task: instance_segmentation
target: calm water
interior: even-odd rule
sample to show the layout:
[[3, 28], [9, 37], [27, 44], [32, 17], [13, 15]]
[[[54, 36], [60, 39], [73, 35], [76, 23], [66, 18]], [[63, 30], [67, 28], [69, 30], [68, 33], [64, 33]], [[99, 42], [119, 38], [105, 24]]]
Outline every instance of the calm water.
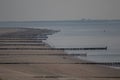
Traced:
[[108, 48], [108, 50], [98, 51], [83, 51], [85, 50], [79, 51], [67, 51], [65, 52], [72, 53], [87, 53], [87, 56], [85, 57], [77, 57], [79, 58], [92, 61], [101, 62], [120, 62], [120, 21], [50, 21], [52, 22], [46, 21], [47, 22], [43, 21], [42, 22], [36, 21], [38, 22], [2, 22], [0, 23], [0, 27], [24, 27], [41, 28], [45, 28], [57, 30], [60, 30], [60, 32], [55, 34], [51, 36], [49, 36], [48, 40], [45, 42], [49, 43], [52, 47], [63, 47], [61, 48], [69, 47], [73, 48], [90, 47], [103, 47], [107, 46]]

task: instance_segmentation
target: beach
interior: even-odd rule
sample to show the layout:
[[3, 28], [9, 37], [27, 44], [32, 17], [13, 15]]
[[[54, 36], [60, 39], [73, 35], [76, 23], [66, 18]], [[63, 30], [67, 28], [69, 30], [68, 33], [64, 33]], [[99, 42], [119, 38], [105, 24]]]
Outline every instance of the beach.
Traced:
[[[108, 66], [96, 64], [69, 64], [72, 63], [80, 63], [87, 62], [71, 56], [49, 56], [48, 54], [67, 54], [63, 51], [65, 50], [0, 50], [0, 76], [1, 80], [119, 80], [120, 78], [120, 69], [116, 69], [108, 67]], [[46, 29], [41, 29], [23, 28], [19, 29], [13, 28], [6, 28], [4, 29], [0, 29], [0, 39], [2, 46], [1, 44], [0, 48], [50, 48], [49, 44], [41, 45], [37, 45], [37, 44], [41, 44], [43, 43], [42, 39], [46, 37], [42, 36], [42, 38], [40, 39], [36, 39], [38, 38], [33, 36], [39, 35], [46, 35], [50, 34], [51, 35], [55, 33], [57, 31], [54, 31]], [[7, 43], [11, 44], [15, 43], [14, 44], [20, 43], [18, 44], [27, 44], [25, 45], [10, 45], [8, 46], [3, 44], [7, 44]], [[39, 55], [37, 54], [46, 54], [48, 55]], [[29, 45], [31, 44], [35, 44], [36, 45]], [[10, 38], [10, 35], [14, 35], [12, 36]], [[27, 42], [28, 44], [25, 43]], [[2, 55], [5, 54], [7, 55]], [[21, 55], [22, 54], [24, 55]]]

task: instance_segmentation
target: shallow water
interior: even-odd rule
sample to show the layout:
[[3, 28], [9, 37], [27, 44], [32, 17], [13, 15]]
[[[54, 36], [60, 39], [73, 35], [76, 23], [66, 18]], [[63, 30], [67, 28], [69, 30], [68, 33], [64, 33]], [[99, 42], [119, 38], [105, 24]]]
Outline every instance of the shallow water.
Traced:
[[[59, 27], [61, 31], [61, 32], [58, 33], [49, 37], [48, 39], [48, 43], [52, 45], [50, 46], [57, 47], [63, 47], [61, 48], [66, 47], [74, 48], [89, 47], [106, 47], [107, 45], [108, 49], [109, 50], [97, 51], [99, 50], [93, 51], [68, 51], [66, 52], [73, 53], [87, 53], [87, 56], [85, 57], [79, 57], [79, 58], [92, 61], [101, 62], [120, 62], [120, 41], [119, 43], [120, 39], [120, 24], [113, 23], [109, 23], [109, 25], [106, 24], [108, 23], [91, 24], [89, 24], [85, 23], [87, 24], [82, 25], [84, 24], [78, 24], [80, 25], [76, 24], [75, 26], [75, 24], [71, 26], [64, 26], [60, 27], [59, 25]], [[56, 27], [58, 27], [57, 25]]]

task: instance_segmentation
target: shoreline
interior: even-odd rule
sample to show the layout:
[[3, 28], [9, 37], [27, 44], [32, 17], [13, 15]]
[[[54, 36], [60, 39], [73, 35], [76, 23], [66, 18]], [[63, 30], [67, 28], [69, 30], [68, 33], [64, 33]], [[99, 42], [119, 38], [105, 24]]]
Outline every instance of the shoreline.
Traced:
[[[43, 80], [119, 80], [120, 76], [120, 70], [115, 69], [106, 67], [107, 66], [100, 65], [82, 64], [0, 64], [0, 77], [4, 80], [22, 80]], [[82, 60], [69, 56], [37, 56], [39, 55], [31, 56], [24, 56], [26, 55], [20, 56], [21, 55], [13, 56], [7, 56], [3, 55], [5, 56], [0, 56], [0, 62], [46, 62], [46, 61], [50, 63], [52, 62], [56, 63], [55, 62], [73, 63], [82, 62], [87, 62], [83, 60]], [[27, 50], [0, 50], [0, 54], [35, 54], [33, 53], [40, 54], [68, 54], [62, 50]], [[19, 45], [14, 47], [18, 48], [17, 47], [37, 48], [38, 46], [29, 46], [31, 45], [25, 46]], [[27, 35], [31, 35], [29, 34], [28, 33], [34, 34], [38, 33], [37, 34], [39, 33], [37, 32], [33, 30], [33, 32], [27, 31], [29, 32], [26, 34]], [[44, 46], [42, 45], [38, 48], [47, 48], [51, 46]], [[10, 46], [5, 46], [5, 47], [10, 48]], [[0, 47], [4, 47], [3, 46], [0, 46]], [[20, 32], [19, 32], [20, 34], [22, 33]], [[30, 30], [32, 31], [32, 29]], [[38, 29], [37, 31], [39, 31]], [[29, 38], [31, 38], [30, 36]], [[9, 33], [9, 30], [8, 31]], [[18, 31], [17, 32], [18, 34]]]
[[[94, 65], [94, 64], [97, 64], [104, 67], [112, 68], [112, 69], [120, 69], [120, 63], [119, 62], [95, 62], [95, 61], [90, 61], [91, 60], [81, 59], [76, 56], [73, 55], [73, 56], [68, 56], [71, 57], [79, 61], [79, 60], [89, 64], [89, 63]], [[107, 50], [107, 46], [104, 47], [96, 47], [95, 48], [93, 47], [92, 50], [97, 50], [98, 49], [98, 50]], [[72, 53], [70, 53], [65, 50], [63, 50], [65, 54], [68, 54], [68, 55]], [[53, 45], [49, 45], [50, 48], [55, 48], [55, 46], [54, 47], [52, 47]], [[85, 50], [89, 50], [90, 49], [91, 50], [91, 48], [85, 48]], [[78, 48], [79, 50], [83, 50], [84, 48], [80, 48], [80, 49]], [[71, 50], [72, 48], [68, 48], [68, 50]], [[73, 48], [73, 50], [76, 50], [76, 48], [75, 49]], [[47, 44], [49, 44], [49, 42], [47, 42]], [[58, 48], [58, 50], [62, 48]], [[85, 57], [83, 53], [83, 56]], [[81, 56], [81, 55], [78, 55], [78, 56]], [[45, 42], [46, 43], [46, 42]], [[64, 48], [63, 48], [64, 49]], [[65, 48], [66, 49], [66, 48]], [[99, 48], [100, 48], [100, 49]], [[66, 57], [66, 56], [65, 56]], [[84, 64], [84, 63], [83, 63]]]

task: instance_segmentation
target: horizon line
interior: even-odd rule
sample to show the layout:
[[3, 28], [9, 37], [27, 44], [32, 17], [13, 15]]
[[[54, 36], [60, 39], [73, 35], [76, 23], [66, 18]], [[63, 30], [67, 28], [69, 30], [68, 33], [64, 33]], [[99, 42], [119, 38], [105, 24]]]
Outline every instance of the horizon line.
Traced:
[[10, 21], [11, 20], [5, 21], [0, 21], [1, 22], [45, 22], [50, 21], [48, 22], [57, 21], [120, 21], [120, 19], [88, 19], [82, 18], [84, 19], [81, 19], [77, 20], [79, 19], [73, 20], [18, 20], [14, 21], [16, 20], [12, 20]]

